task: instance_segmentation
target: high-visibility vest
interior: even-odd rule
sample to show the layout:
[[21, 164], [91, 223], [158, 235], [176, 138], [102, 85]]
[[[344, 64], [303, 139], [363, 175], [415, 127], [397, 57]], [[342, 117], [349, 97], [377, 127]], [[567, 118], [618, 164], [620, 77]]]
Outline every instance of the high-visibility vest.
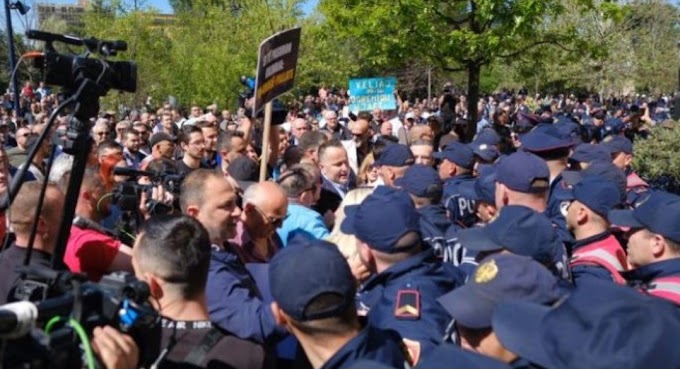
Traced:
[[643, 291], [653, 296], [654, 296], [668, 300], [679, 306], [680, 304], [680, 276], [669, 276], [653, 279]]
[[609, 272], [616, 283], [621, 284], [626, 284], [626, 281], [621, 274], [621, 272], [629, 270], [627, 259], [625, 252], [614, 236], [610, 235], [605, 239], [586, 246], [581, 247], [575, 250], [570, 261], [570, 266], [573, 267], [579, 265], [596, 265], [604, 268]]

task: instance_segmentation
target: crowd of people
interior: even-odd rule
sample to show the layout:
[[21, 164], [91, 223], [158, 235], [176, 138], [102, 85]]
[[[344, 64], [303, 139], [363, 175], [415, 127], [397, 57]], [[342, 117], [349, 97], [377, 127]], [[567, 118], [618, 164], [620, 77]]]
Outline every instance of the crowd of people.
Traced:
[[[92, 145], [63, 259], [69, 270], [96, 282], [108, 273], [127, 271], [148, 284], [153, 306], [162, 317], [156, 329], [129, 336], [105, 325], [92, 331], [92, 345], [104, 367], [355, 368], [457, 368], [680, 367], [680, 352], [672, 347], [680, 322], [680, 196], [653, 188], [633, 170], [634, 141], [649, 139], [651, 126], [677, 124], [669, 117], [680, 105], [673, 96], [578, 97], [571, 95], [534, 95], [504, 91], [479, 98], [477, 133], [471, 141], [465, 135], [468, 117], [466, 97], [447, 87], [435, 99], [399, 99], [395, 111], [351, 112], [346, 90], [322, 89], [289, 105], [288, 116], [265, 137], [261, 120], [248, 117], [243, 107], [234, 111], [194, 105], [187, 111], [167, 103], [160, 107], [105, 112], [91, 123]], [[9, 241], [0, 254], [0, 304], [20, 299], [21, 266], [32, 242], [30, 265], [49, 267], [54, 254], [74, 157], [64, 152], [58, 140], [68, 126], [68, 116], [57, 116], [54, 128], [45, 122], [60, 100], [41, 84], [34, 89], [28, 84], [22, 91], [24, 114], [12, 114], [4, 103], [0, 125], [0, 192], [6, 193], [10, 179], [27, 166], [26, 181], [5, 215], [2, 232]], [[38, 135], [47, 130], [57, 139], [38, 144]], [[266, 180], [259, 179], [260, 165], [265, 166]], [[27, 163], [30, 150], [37, 154]]]

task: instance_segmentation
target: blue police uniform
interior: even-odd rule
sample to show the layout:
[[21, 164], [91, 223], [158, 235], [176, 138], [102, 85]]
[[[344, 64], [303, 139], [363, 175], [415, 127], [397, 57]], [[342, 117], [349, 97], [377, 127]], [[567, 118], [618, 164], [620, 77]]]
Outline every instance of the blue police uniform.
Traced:
[[466, 198], [461, 195], [461, 186], [471, 186], [474, 182], [475, 178], [469, 174], [462, 174], [450, 178], [445, 181], [443, 188], [442, 204], [448, 212], [450, 221], [462, 227], [471, 227], [476, 221], [476, 215], [474, 210], [475, 206], [474, 201]]
[[477, 265], [477, 261], [476, 260], [478, 252], [463, 247], [459, 240], [459, 232], [464, 229], [453, 223], [447, 230], [445, 234], [446, 243], [441, 258], [443, 262], [451, 263], [458, 268], [465, 275], [466, 279], [473, 272]]
[[254, 279], [232, 250], [231, 245], [224, 249], [213, 248], [211, 257], [206, 288], [206, 296], [210, 320], [223, 329], [228, 331], [241, 338], [262, 342], [281, 337], [286, 334], [281, 328], [277, 328], [273, 315], [268, 304], [264, 303], [262, 297]]
[[680, 258], [676, 258], [646, 265], [630, 271], [622, 273], [624, 277], [629, 281], [629, 284], [640, 289], [645, 293], [662, 298], [672, 302], [680, 307]]
[[377, 329], [369, 325], [363, 328], [360, 333], [348, 342], [327, 361], [324, 364], [321, 369], [349, 368], [360, 360], [370, 360], [394, 368], [404, 368], [410, 366], [410, 359], [401, 338], [397, 332], [390, 330], [383, 330]]
[[561, 174], [560, 174], [550, 183], [547, 205], [546, 209], [544, 213], [553, 223], [555, 225], [558, 236], [566, 246], [567, 250], [571, 250], [571, 247], [574, 242], [574, 238], [567, 229], [566, 218], [562, 210], [563, 206], [569, 202], [570, 198], [570, 187]]
[[404, 338], [417, 341], [421, 343], [422, 352], [426, 352], [438, 344], [442, 343], [449, 320], [448, 315], [436, 299], [445, 293], [463, 284], [465, 279], [461, 271], [452, 265], [442, 263], [437, 261], [432, 250], [427, 250], [396, 264], [384, 271], [370, 278], [361, 288], [359, 292], [359, 299], [362, 307], [370, 309], [367, 316], [368, 323], [383, 329], [393, 329], [400, 333]]
[[420, 227], [422, 239], [423, 241], [435, 250], [438, 255], [445, 246], [446, 241], [445, 234], [448, 228], [451, 224], [446, 216], [446, 212], [442, 206], [438, 204], [432, 204], [417, 209], [420, 214]]

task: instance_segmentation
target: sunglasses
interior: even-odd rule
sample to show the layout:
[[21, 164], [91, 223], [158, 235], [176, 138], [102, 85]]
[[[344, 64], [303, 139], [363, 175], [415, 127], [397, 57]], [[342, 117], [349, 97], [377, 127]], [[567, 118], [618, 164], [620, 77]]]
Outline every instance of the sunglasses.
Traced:
[[280, 218], [270, 217], [265, 214], [261, 209], [253, 204], [253, 206], [258, 213], [262, 216], [262, 218], [266, 220], [267, 224], [271, 224], [273, 226], [277, 228], [281, 226], [284, 221], [288, 218], [287, 214], [284, 216]]

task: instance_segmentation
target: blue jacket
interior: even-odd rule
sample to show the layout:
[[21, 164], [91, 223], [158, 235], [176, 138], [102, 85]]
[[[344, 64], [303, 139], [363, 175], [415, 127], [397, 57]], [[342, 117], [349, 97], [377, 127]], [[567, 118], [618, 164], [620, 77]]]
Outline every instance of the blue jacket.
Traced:
[[[663, 298], [679, 306], [680, 306], [680, 280], [678, 280], [680, 276], [680, 257], [657, 262], [643, 266], [633, 270], [621, 273], [631, 285], [651, 295]], [[673, 280], [669, 282], [668, 278]]]
[[[478, 252], [469, 250], [462, 246], [458, 239], [458, 233], [462, 228], [454, 224], [447, 229], [445, 236], [446, 240], [446, 248], [447, 252], [445, 261], [450, 262], [459, 268], [462, 273], [466, 276], [466, 280], [474, 271], [478, 264], [476, 260]], [[481, 224], [476, 224], [475, 227], [484, 226]]]
[[463, 198], [460, 192], [460, 187], [466, 182], [475, 181], [474, 177], [468, 174], [462, 174], [447, 179], [443, 186], [442, 204], [448, 212], [449, 219], [454, 223], [464, 227], [470, 227], [476, 222], [475, 205], [475, 201]]
[[563, 203], [572, 201], [571, 192], [561, 174], [559, 174], [550, 185], [546, 211], [543, 213], [555, 224], [558, 235], [565, 245], [569, 254], [571, 254], [571, 248], [574, 242], [573, 237], [567, 229], [566, 218], [561, 209]]
[[264, 302], [254, 279], [229, 246], [227, 249], [213, 249], [211, 256], [206, 290], [208, 309], [210, 320], [221, 328], [243, 339], [253, 340], [262, 343], [272, 338], [278, 338], [283, 332], [276, 325], [272, 312], [268, 305]]
[[302, 236], [311, 239], [323, 239], [327, 237], [329, 233], [322, 216], [317, 212], [305, 206], [293, 203], [290, 203], [287, 211], [287, 217], [280, 228], [276, 231], [281, 239], [283, 247], [287, 246], [288, 241], [297, 236]]
[[[382, 272], [369, 278], [359, 291], [359, 299], [360, 309], [368, 309], [368, 323], [382, 329], [394, 329], [404, 338], [420, 342], [423, 354], [436, 345], [442, 343], [450, 318], [448, 314], [438, 302], [437, 298], [463, 284], [465, 278], [462, 272], [452, 265], [436, 260], [433, 250], [429, 249], [394, 265]], [[400, 309], [405, 305], [411, 305], [412, 309]]]
[[377, 363], [383, 364], [391, 368], [405, 368], [407, 363], [410, 361], [406, 352], [401, 338], [398, 333], [392, 330], [385, 330], [377, 329], [368, 325], [360, 331], [358, 335], [348, 342], [327, 361], [323, 364], [322, 369], [348, 368], [353, 367], [354, 363], [360, 360], [370, 360]]
[[446, 231], [451, 224], [449, 220], [446, 216], [446, 210], [439, 204], [431, 204], [418, 209], [420, 216], [420, 225], [422, 240], [436, 250], [437, 255], [445, 244], [445, 235]]

